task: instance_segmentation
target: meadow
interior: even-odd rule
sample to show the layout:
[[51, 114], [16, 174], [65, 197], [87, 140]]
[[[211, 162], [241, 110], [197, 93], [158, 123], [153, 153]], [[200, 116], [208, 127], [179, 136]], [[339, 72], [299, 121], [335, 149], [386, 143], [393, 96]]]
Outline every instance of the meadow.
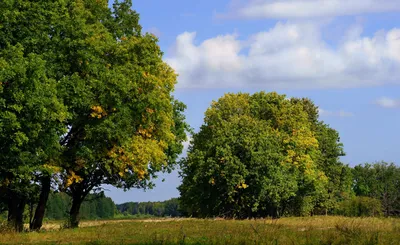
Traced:
[[295, 217], [276, 219], [242, 220], [207, 219], [162, 219], [126, 220], [83, 221], [78, 229], [60, 229], [60, 223], [46, 223], [41, 232], [34, 232], [18, 233], [3, 231], [0, 237], [0, 244], [275, 244], [309, 244], [400, 244], [400, 219], [390, 218], [350, 218], [334, 216]]

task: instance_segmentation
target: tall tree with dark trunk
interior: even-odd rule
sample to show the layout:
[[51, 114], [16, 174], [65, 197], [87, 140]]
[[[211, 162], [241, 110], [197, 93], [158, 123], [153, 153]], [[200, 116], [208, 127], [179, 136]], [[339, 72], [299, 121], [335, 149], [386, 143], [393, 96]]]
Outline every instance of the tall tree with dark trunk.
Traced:
[[82, 24], [79, 29], [66, 30], [63, 37], [76, 36], [81, 37], [80, 42], [74, 42], [75, 48], [85, 52], [77, 52], [66, 49], [65, 57], [69, 57], [74, 73], [60, 81], [60, 91], [71, 114], [67, 123], [70, 130], [62, 140], [64, 150], [62, 158], [64, 186], [73, 199], [70, 214], [70, 225], [75, 228], [79, 222], [79, 208], [87, 195], [102, 184], [109, 184], [128, 189], [133, 187], [144, 188], [152, 185], [150, 179], [160, 171], [169, 171], [183, 148], [182, 143], [186, 138], [184, 118], [182, 114], [185, 106], [173, 98], [172, 94], [176, 80], [176, 74], [162, 59], [162, 53], [154, 36], [149, 34], [142, 34], [137, 13], [131, 9], [131, 1], [115, 2], [112, 11], [104, 4], [97, 1], [86, 1], [73, 6], [71, 24], [77, 22]]
[[31, 220], [30, 229], [33, 230], [38, 230], [42, 227], [43, 219], [45, 215], [45, 211], [47, 202], [49, 197], [51, 186], [51, 177], [47, 175], [45, 175], [40, 178], [41, 187], [39, 199], [35, 213], [32, 222]]
[[36, 174], [50, 170], [46, 164], [59, 155], [60, 151], [59, 139], [63, 133], [64, 123], [66, 116], [65, 108], [57, 97], [56, 82], [46, 76], [46, 63], [38, 54], [27, 54], [21, 45], [10, 46], [0, 51], [0, 160], [0, 176], [1, 184], [7, 188], [9, 213], [8, 220], [15, 227], [17, 231], [21, 231], [23, 224], [23, 212], [29, 197], [34, 195], [35, 189]]
[[[1, 109], [0, 134], [5, 140], [0, 143], [2, 152], [9, 149], [13, 154], [5, 155], [1, 161], [13, 166], [4, 166], [2, 174], [4, 182], [11, 181], [22, 173], [26, 173], [27, 183], [40, 184], [41, 193], [31, 228], [39, 229], [48, 190], [48, 181], [42, 178], [48, 171], [49, 176], [58, 171], [63, 180], [62, 189], [71, 195], [74, 204], [71, 210], [71, 226], [77, 226], [79, 207], [86, 196], [102, 184], [110, 184], [124, 188], [138, 187], [143, 188], [152, 186], [150, 179], [160, 171], [170, 171], [182, 148], [182, 143], [186, 137], [183, 113], [185, 106], [173, 98], [172, 94], [176, 81], [176, 74], [162, 59], [162, 53], [154, 36], [142, 33], [138, 14], [132, 10], [131, 0], [115, 1], [112, 10], [108, 7], [108, 1], [84, 0], [29, 1], [16, 0], [0, 2], [0, 49], [4, 54], [12, 47], [20, 47], [20, 56], [15, 60], [21, 62], [21, 66], [36, 65], [37, 72], [26, 73], [15, 65], [9, 70], [8, 58], [0, 65], [1, 91], [15, 96], [16, 106], [11, 108], [6, 95], [1, 95], [0, 105]], [[20, 92], [8, 89], [6, 82], [17, 80], [21, 75], [33, 81], [31, 87], [23, 87]], [[25, 128], [19, 120], [24, 114], [29, 117]], [[45, 165], [47, 169], [43, 173], [33, 167]], [[60, 161], [51, 161], [53, 155], [61, 154]], [[33, 101], [21, 101], [22, 94]], [[42, 128], [38, 134], [32, 127]], [[34, 98], [39, 92], [42, 99]], [[19, 156], [13, 151], [16, 146]]]

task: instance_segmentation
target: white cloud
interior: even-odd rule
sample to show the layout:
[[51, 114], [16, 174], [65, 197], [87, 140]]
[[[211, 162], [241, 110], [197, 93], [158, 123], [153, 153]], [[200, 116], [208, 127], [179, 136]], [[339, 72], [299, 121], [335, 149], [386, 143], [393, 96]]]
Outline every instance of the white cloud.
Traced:
[[302, 18], [329, 17], [364, 14], [369, 13], [379, 13], [400, 11], [400, 5], [398, 0], [252, 0], [247, 2], [244, 4], [236, 4], [234, 8], [234, 15], [243, 18]]
[[336, 111], [330, 111], [319, 108], [319, 115], [322, 116], [326, 116], [343, 117], [353, 117], [354, 115], [353, 113], [342, 110]]
[[267, 31], [257, 33], [245, 40], [240, 40], [237, 35], [233, 34], [222, 35], [208, 39], [199, 44], [195, 43], [196, 33], [185, 32], [177, 37], [174, 52], [166, 60], [180, 75], [178, 79], [178, 87], [243, 87], [260, 86], [272, 88], [342, 88], [381, 85], [387, 83], [400, 83], [400, 29], [393, 29], [387, 32], [381, 31], [370, 37], [361, 36], [361, 31], [359, 27], [350, 30], [343, 41], [334, 50], [322, 39], [320, 26], [309, 22], [296, 23], [290, 22], [284, 23], [278, 22], [274, 27]]
[[396, 108], [400, 107], [400, 100], [398, 100], [386, 97], [382, 97], [378, 99], [374, 102], [378, 105], [385, 108]]

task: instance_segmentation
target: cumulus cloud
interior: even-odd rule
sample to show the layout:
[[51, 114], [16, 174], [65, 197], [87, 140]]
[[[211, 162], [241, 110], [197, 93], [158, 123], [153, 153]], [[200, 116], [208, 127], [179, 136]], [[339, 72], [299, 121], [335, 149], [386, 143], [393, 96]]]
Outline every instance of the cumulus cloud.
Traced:
[[336, 111], [332, 111], [326, 110], [319, 108], [318, 111], [320, 116], [326, 116], [343, 117], [353, 117], [354, 115], [353, 113], [342, 110]]
[[290, 22], [279, 22], [269, 30], [257, 33], [244, 40], [240, 40], [237, 34], [222, 35], [208, 39], [198, 44], [195, 32], [185, 32], [177, 37], [173, 52], [166, 60], [180, 75], [178, 79], [178, 87], [192, 88], [197, 87], [242, 87], [261, 86], [271, 88], [342, 88], [381, 85], [385, 83], [400, 83], [400, 29], [393, 29], [386, 32], [381, 31], [372, 36], [362, 36], [362, 32], [359, 27], [349, 31], [344, 40], [335, 48], [330, 47], [322, 38], [320, 25], [309, 22], [294, 23]]
[[231, 4], [235, 5], [233, 15], [237, 17], [248, 18], [302, 18], [329, 17], [364, 14], [369, 13], [379, 13], [400, 11], [400, 5], [398, 0], [319, 0], [250, 0], [243, 4]]
[[400, 100], [398, 100], [386, 97], [382, 97], [378, 99], [374, 102], [379, 106], [380, 106], [384, 108], [399, 108], [400, 106]]

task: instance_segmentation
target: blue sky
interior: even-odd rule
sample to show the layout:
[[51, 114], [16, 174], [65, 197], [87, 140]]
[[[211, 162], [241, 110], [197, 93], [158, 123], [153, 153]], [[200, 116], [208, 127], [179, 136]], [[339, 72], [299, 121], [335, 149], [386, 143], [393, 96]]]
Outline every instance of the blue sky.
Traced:
[[[339, 131], [347, 155], [341, 159], [350, 165], [381, 160], [400, 163], [399, 145], [400, 133], [398, 126], [400, 122], [400, 0], [217, 0], [188, 1], [178, 0], [133, 0], [133, 9], [139, 12], [143, 30], [158, 35], [160, 47], [164, 52], [164, 58], [179, 74], [175, 96], [187, 105], [186, 119], [196, 131], [202, 123], [204, 113], [212, 100], [216, 100], [227, 92], [239, 92], [276, 91], [290, 96], [311, 98], [320, 108], [320, 118]], [[176, 189], [180, 182], [177, 171], [156, 180], [157, 187], [151, 191], [133, 190], [126, 192], [112, 188], [106, 194], [119, 203], [130, 201], [151, 201], [164, 200], [180, 195]]]

